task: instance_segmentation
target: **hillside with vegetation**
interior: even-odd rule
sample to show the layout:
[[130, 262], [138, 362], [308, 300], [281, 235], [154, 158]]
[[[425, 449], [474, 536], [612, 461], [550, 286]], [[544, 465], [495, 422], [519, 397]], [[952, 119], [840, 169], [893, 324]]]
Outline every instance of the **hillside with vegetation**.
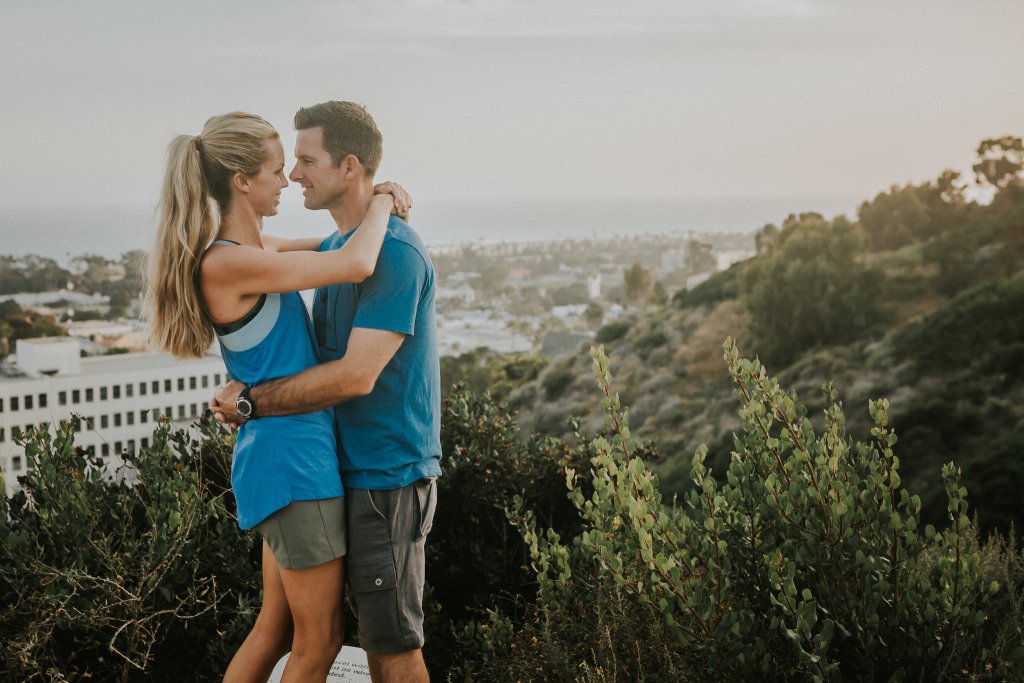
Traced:
[[[891, 189], [863, 205], [857, 222], [803, 214], [760, 233], [761, 254], [600, 334], [604, 346], [547, 364], [529, 355], [500, 358], [481, 353], [447, 365], [446, 373], [473, 367], [469, 383], [490, 386], [520, 407], [456, 385], [443, 400], [441, 438], [444, 457], [437, 513], [427, 545], [426, 659], [434, 681], [783, 681], [1018, 681], [1024, 679], [1024, 556], [1009, 525], [1021, 513], [1012, 498], [1020, 484], [1023, 194], [1019, 138], [982, 149], [981, 178], [995, 189], [991, 203], [970, 202], [952, 174], [925, 185]], [[0, 506], [0, 679], [23, 681], [215, 681], [255, 618], [259, 602], [259, 537], [238, 529], [228, 475], [234, 437], [208, 415], [187, 432], [158, 419], [150, 446], [130, 454], [112, 479], [103, 460], [76, 446], [77, 418], [19, 434], [29, 466], [18, 493]], [[358, 645], [355, 615], [347, 614], [346, 641]]]
[[[733, 449], [733, 432], [739, 427], [737, 400], [721, 370], [720, 342], [730, 335], [809, 405], [816, 425], [824, 419], [822, 385], [831, 382], [850, 411], [849, 430], [864, 438], [871, 427], [864, 408], [873, 398], [887, 397], [900, 435], [900, 457], [907, 488], [923, 497], [923, 518], [937, 523], [943, 516], [940, 464], [955, 458], [973, 495], [982, 530], [1021, 528], [1024, 516], [1018, 493], [1024, 486], [1024, 192], [1020, 138], [985, 141], [980, 148], [976, 182], [969, 185], [951, 171], [920, 185], [895, 186], [860, 205], [856, 221], [807, 213], [791, 215], [779, 226], [767, 225], [757, 234], [758, 255], [679, 293], [663, 306], [652, 303], [597, 331], [615, 367], [622, 403], [628, 407], [635, 435], [656, 442], [658, 472], [667, 493], [683, 493], [690, 487], [689, 457], [702, 442], [709, 445], [709, 462], [722, 473]], [[591, 400], [590, 358], [584, 346], [551, 362], [536, 379], [517, 388], [509, 397], [524, 430], [569, 437], [574, 416], [591, 432], [602, 428], [601, 408]], [[988, 194], [985, 203], [969, 197]]]

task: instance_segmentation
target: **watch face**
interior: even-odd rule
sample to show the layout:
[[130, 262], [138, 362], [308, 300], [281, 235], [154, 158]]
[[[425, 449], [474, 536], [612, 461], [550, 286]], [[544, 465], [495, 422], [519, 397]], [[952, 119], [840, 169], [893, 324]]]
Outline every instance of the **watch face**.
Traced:
[[240, 416], [246, 418], [250, 417], [252, 410], [252, 406], [251, 402], [244, 398], [239, 398], [236, 403], [236, 410]]

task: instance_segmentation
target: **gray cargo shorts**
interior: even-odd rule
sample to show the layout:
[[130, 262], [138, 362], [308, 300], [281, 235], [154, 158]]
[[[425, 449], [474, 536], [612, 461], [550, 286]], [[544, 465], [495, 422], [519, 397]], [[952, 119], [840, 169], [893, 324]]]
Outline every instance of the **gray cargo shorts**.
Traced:
[[434, 478], [425, 478], [402, 488], [386, 490], [346, 488], [348, 536], [347, 575], [350, 600], [354, 601], [358, 618], [359, 645], [371, 654], [393, 654], [421, 648], [424, 642], [422, 605], [425, 574], [425, 539], [431, 528], [436, 504], [436, 482]]

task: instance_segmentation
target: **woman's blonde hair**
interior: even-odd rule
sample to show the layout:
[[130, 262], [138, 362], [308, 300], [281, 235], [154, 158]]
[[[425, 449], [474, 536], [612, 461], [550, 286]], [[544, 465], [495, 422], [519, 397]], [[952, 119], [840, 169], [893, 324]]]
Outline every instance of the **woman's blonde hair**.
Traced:
[[199, 265], [203, 254], [216, 234], [215, 213], [210, 199], [215, 200], [220, 217], [228, 213], [231, 196], [231, 183], [235, 172], [256, 176], [267, 157], [264, 142], [279, 137], [276, 131], [265, 119], [246, 113], [234, 112], [209, 118], [199, 136], [178, 135], [170, 142], [160, 202], [155, 243], [147, 257], [146, 314], [151, 326], [150, 339], [155, 346], [180, 358], [201, 357], [207, 352], [214, 339], [213, 331], [199, 291]]

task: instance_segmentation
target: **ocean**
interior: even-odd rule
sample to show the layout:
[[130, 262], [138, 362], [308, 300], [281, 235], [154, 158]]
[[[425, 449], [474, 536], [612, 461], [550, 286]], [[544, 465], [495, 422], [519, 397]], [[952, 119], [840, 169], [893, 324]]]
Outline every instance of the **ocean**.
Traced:
[[[429, 246], [461, 244], [604, 238], [636, 234], [751, 233], [767, 223], [780, 223], [788, 214], [814, 210], [828, 217], [854, 212], [859, 200], [843, 197], [751, 197], [739, 198], [585, 200], [571, 199], [417, 200], [410, 221]], [[113, 258], [128, 250], [149, 248], [153, 230], [154, 206], [118, 205], [0, 207], [0, 254], [18, 255], [33, 254], [53, 258], [64, 264], [73, 256], [90, 253]], [[299, 203], [282, 203], [279, 215], [266, 221], [265, 231], [282, 236], [327, 235], [335, 228], [328, 213], [307, 211]]]

